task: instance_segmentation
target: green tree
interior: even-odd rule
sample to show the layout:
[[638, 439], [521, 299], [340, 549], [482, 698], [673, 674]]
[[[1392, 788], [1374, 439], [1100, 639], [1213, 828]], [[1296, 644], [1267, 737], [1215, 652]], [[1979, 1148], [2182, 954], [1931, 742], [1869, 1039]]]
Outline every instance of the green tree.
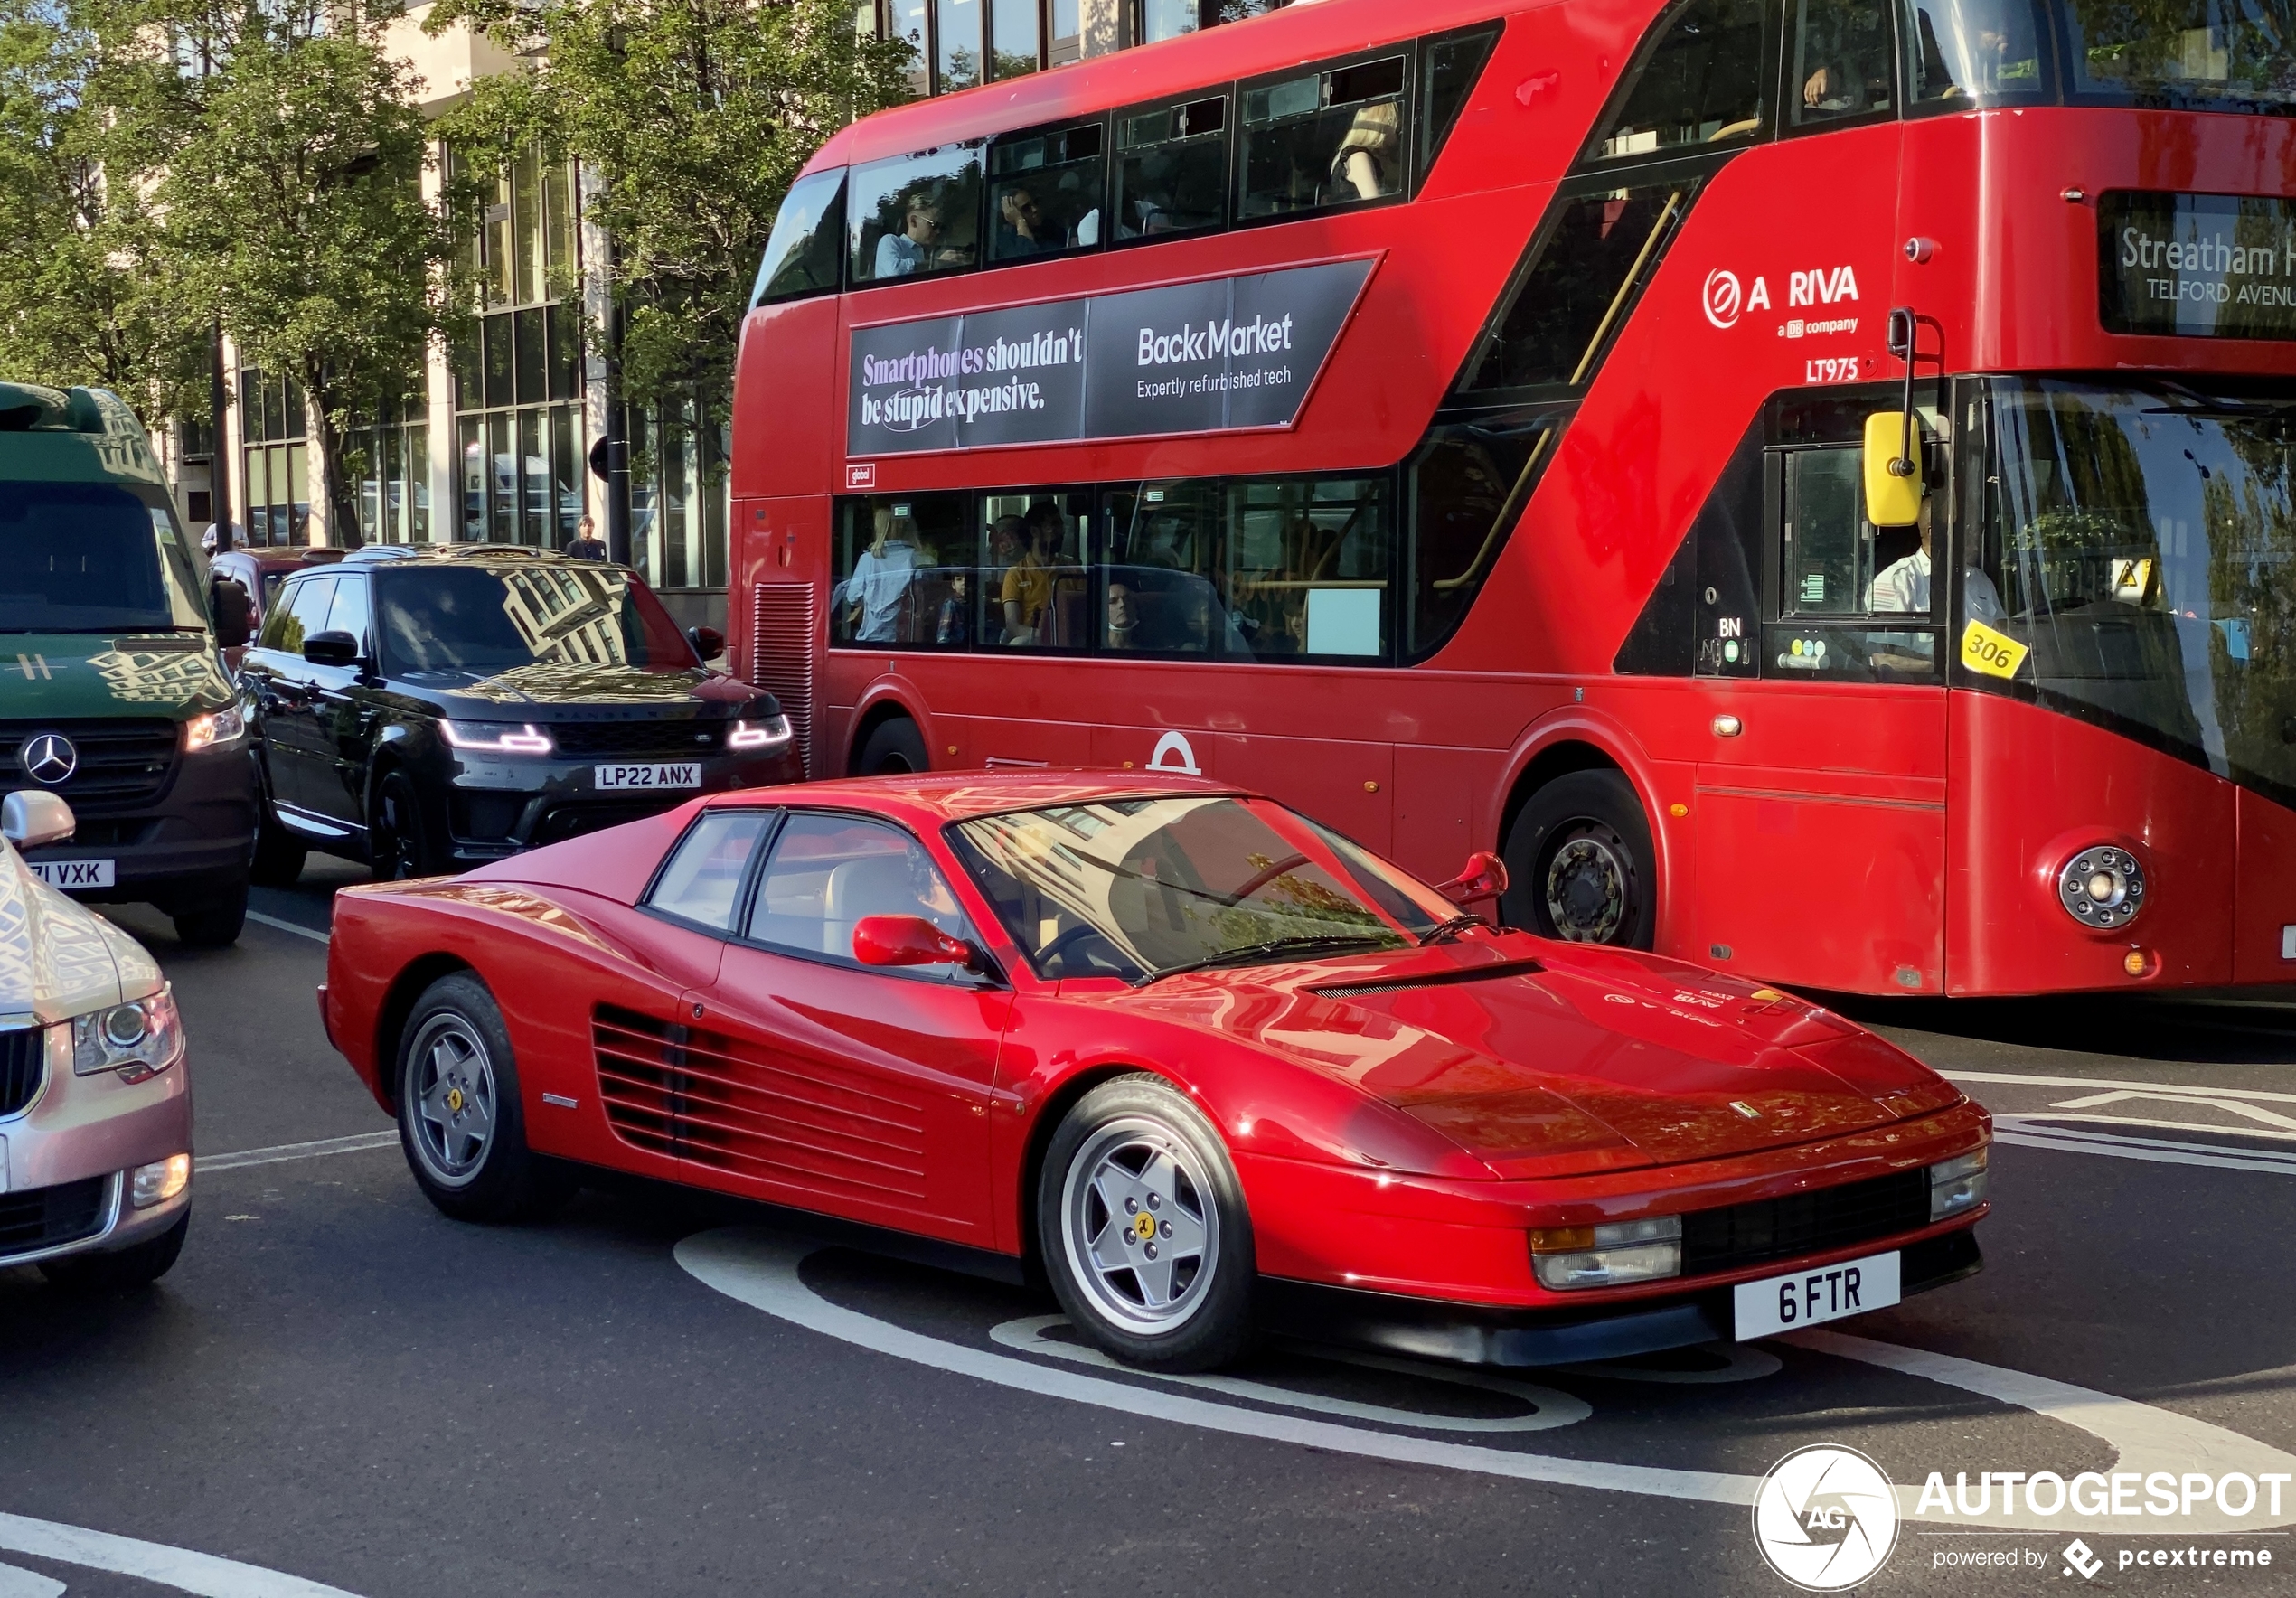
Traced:
[[411, 70], [385, 51], [382, 33], [393, 12], [333, 4], [300, 11], [222, 0], [155, 0], [137, 11], [138, 36], [194, 41], [213, 64], [206, 73], [155, 73], [137, 111], [161, 156], [154, 194], [169, 277], [189, 304], [219, 316], [246, 362], [293, 379], [302, 387], [317, 481], [311, 486], [338, 541], [355, 541], [356, 518], [344, 435], [354, 420], [402, 396], [422, 370], [431, 340], [456, 328], [447, 210], [421, 192], [431, 148]]
[[535, 70], [484, 80], [444, 124], [449, 138], [470, 155], [539, 146], [550, 158], [577, 157], [595, 179], [584, 210], [613, 242], [608, 274], [623, 315], [621, 399], [640, 404], [692, 399], [713, 421], [726, 416], [739, 331], [774, 217], [793, 177], [829, 134], [852, 118], [906, 99], [910, 46], [858, 36], [852, 0], [441, 0], [425, 24], [435, 31], [465, 20], [536, 63]]
[[148, 47], [122, 52], [108, 31], [108, 16], [86, 5], [49, 0], [0, 0], [0, 237], [11, 241], [6, 271], [0, 274], [0, 376], [66, 387], [83, 383], [112, 389], [136, 407], [148, 424], [206, 413], [210, 324], [171, 281], [152, 202], [154, 147], [141, 115]]

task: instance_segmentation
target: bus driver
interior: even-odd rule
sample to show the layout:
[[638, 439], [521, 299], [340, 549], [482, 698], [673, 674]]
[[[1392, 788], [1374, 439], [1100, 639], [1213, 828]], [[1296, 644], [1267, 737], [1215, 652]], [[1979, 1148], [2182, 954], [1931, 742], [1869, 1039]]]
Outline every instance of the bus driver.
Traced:
[[[1881, 570], [1868, 588], [1866, 608], [1869, 614], [1930, 614], [1932, 607], [1933, 494], [1924, 494], [1918, 515], [1919, 549]], [[1989, 623], [2001, 620], [2005, 614], [1992, 580], [1981, 569], [1967, 568], [1963, 576], [1965, 618]]]

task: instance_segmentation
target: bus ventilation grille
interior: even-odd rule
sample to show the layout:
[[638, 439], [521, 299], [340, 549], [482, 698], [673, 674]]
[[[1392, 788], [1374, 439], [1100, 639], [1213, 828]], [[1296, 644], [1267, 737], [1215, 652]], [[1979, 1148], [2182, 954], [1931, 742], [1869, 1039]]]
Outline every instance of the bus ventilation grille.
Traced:
[[789, 722], [808, 778], [815, 774], [812, 742], [814, 689], [814, 600], [811, 584], [758, 584], [756, 589], [750, 682], [774, 693]]

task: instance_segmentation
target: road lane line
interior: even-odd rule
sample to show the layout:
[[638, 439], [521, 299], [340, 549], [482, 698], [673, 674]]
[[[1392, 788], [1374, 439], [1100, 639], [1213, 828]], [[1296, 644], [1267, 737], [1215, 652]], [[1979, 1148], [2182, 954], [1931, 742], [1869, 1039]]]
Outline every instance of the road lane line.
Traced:
[[324, 944], [331, 944], [331, 935], [288, 920], [249, 909], [246, 913], [246, 918], [268, 926]]
[[400, 1139], [397, 1130], [391, 1130], [325, 1140], [283, 1145], [197, 1158], [194, 1162], [195, 1174], [348, 1153], [398, 1145]]
[[67, 1591], [66, 1585], [49, 1577], [14, 1566], [0, 1565], [0, 1598], [61, 1598]]
[[1951, 1081], [1990, 1083], [2012, 1086], [2080, 1087], [2103, 1090], [2121, 1089], [2149, 1093], [2163, 1090], [2218, 1099], [2244, 1099], [2262, 1102], [2296, 1104], [2296, 1093], [2254, 1089], [2216, 1087], [2151, 1081], [1950, 1070], [1937, 1073]]
[[[830, 1302], [804, 1283], [798, 1267], [818, 1247], [757, 1228], [727, 1227], [688, 1236], [673, 1251], [680, 1266], [713, 1290], [779, 1319], [870, 1350], [1017, 1390], [1219, 1432], [1397, 1462], [1424, 1464], [1543, 1483], [1729, 1505], [1750, 1505], [1760, 1485], [1759, 1477], [1561, 1457], [1376, 1431], [1361, 1426], [1254, 1410], [1100, 1377], [925, 1335]], [[2253, 1439], [2179, 1414], [2046, 1377], [1839, 1333], [1812, 1330], [1778, 1339], [1826, 1355], [1889, 1368], [2030, 1411], [2094, 1435], [2114, 1450], [2122, 1471], [2296, 1471], [2296, 1459]], [[1899, 1510], [1910, 1526], [1994, 1527], [2061, 1534], [2162, 1535], [2161, 1523], [2141, 1517], [1986, 1514], [1919, 1518], [1919, 1484], [1898, 1483]], [[2181, 1518], [2176, 1533], [2218, 1527], [2250, 1532], [2296, 1522], [2296, 1502], [2275, 1518], [2259, 1504], [2254, 1526], [2209, 1511]]]
[[[2096, 1133], [2033, 1123], [2071, 1118], [2044, 1114], [2030, 1116], [1997, 1114], [1993, 1141], [2001, 1144], [2188, 1166], [2296, 1176], [2296, 1157], [2268, 1150], [2242, 1150], [2221, 1144], [2204, 1144]], [[2233, 1135], [2250, 1136], [2260, 1134], [2236, 1131]]]
[[355, 1598], [343, 1590], [225, 1558], [112, 1534], [0, 1512], [0, 1550], [136, 1578], [208, 1598]]

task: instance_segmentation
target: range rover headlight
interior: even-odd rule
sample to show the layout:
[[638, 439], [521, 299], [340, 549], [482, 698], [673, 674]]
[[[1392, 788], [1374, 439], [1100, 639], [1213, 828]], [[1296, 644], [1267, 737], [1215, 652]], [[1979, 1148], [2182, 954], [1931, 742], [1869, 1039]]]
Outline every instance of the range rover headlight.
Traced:
[[458, 750], [494, 754], [542, 756], [554, 752], [554, 743], [548, 731], [532, 724], [486, 723], [445, 719], [439, 724], [447, 742]]
[[1660, 1217], [1588, 1227], [1534, 1228], [1529, 1235], [1535, 1275], [1541, 1285], [1551, 1290], [1569, 1290], [1617, 1285], [1668, 1278], [1680, 1274], [1682, 1224], [1680, 1217]]
[[146, 999], [108, 1007], [59, 1023], [55, 1030], [59, 1036], [68, 1030], [73, 1073], [82, 1076], [114, 1071], [127, 1083], [143, 1082], [174, 1065], [185, 1048], [183, 1028], [171, 987], [165, 987]]
[[786, 715], [776, 715], [756, 720], [738, 720], [729, 730], [726, 741], [729, 750], [749, 751], [786, 745], [791, 740], [792, 732]]
[[192, 718], [183, 724], [183, 743], [185, 753], [193, 753], [240, 739], [245, 731], [241, 708], [235, 703], [212, 712]]

